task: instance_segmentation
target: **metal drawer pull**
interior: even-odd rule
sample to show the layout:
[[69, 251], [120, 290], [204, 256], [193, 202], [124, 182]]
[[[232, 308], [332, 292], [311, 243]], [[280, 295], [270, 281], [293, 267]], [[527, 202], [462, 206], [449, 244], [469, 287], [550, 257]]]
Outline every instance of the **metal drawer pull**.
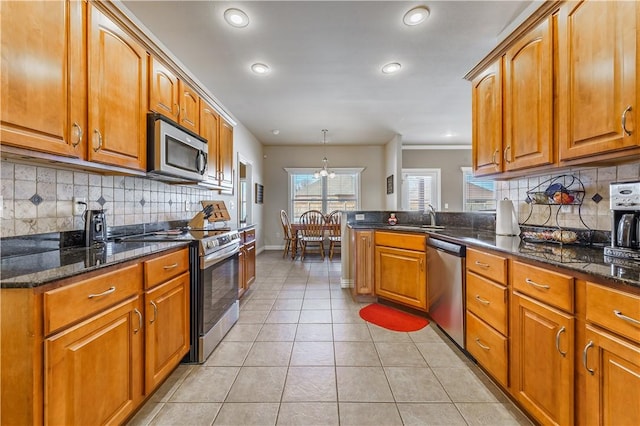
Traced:
[[72, 127], [74, 127], [78, 129], [78, 133], [77, 140], [74, 144], [73, 142], [72, 145], [74, 148], [78, 146], [81, 142], [82, 141], [83, 133], [81, 126], [77, 123], [75, 121], [72, 125]]
[[556, 343], [555, 341], [557, 351], [564, 357], [567, 355], [567, 352], [562, 352], [562, 350], [560, 348], [560, 337], [562, 333], [566, 332], [566, 329], [563, 325], [558, 331], [556, 335]]
[[620, 311], [616, 310], [613, 310], [613, 313], [619, 318], [623, 320], [631, 323], [636, 325], [640, 325], [640, 321], [625, 315]]
[[588, 361], [587, 363], [588, 352], [589, 348], [593, 347], [594, 343], [591, 341], [589, 341], [583, 350], [583, 354], [582, 359], [584, 368], [592, 375], [594, 375], [595, 370], [588, 368]]
[[483, 344], [481, 342], [479, 338], [475, 338], [475, 340], [476, 344], [482, 348], [482, 349], [486, 350], [490, 350], [490, 347]]
[[150, 301], [150, 303], [153, 307], [154, 311], [154, 315], [153, 319], [148, 322], [151, 324], [155, 322], [157, 318], [157, 309], [158, 309], [156, 304], [152, 301]]
[[163, 268], [166, 270], [172, 269], [178, 266], [178, 263], [173, 263], [175, 264], [164, 266]]
[[134, 334], [138, 332], [142, 327], [143, 323], [142, 315], [140, 311], [136, 308], [134, 308], [134, 313], [138, 315], [139, 319], [139, 326], [138, 328], [133, 330]]
[[483, 304], [488, 305], [490, 304], [490, 301], [487, 300], [482, 298], [478, 295], [476, 295], [475, 298], [478, 301]]
[[489, 264], [483, 263], [479, 261], [475, 261], [475, 264], [480, 267], [485, 268], [489, 268], [490, 266]]
[[112, 293], [115, 292], [116, 288], [117, 287], [113, 286], [101, 293], [95, 294], [89, 294], [88, 297], [90, 299], [107, 295]]
[[528, 278], [526, 278], [525, 281], [528, 284], [538, 288], [546, 289], [550, 289], [550, 286], [548, 285], [539, 284], [535, 282]]
[[621, 124], [623, 132], [628, 136], [631, 136], [632, 132], [627, 129], [626, 126], [626, 120], [627, 112], [631, 111], [632, 110], [632, 106], [630, 104], [623, 112], [621, 119]]

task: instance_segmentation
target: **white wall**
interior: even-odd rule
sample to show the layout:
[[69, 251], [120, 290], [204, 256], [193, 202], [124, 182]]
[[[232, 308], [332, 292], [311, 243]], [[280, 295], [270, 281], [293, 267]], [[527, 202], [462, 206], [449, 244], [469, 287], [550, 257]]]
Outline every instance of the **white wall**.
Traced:
[[[400, 208], [401, 204], [401, 186], [402, 154], [402, 139], [401, 135], [397, 135], [385, 145], [385, 172], [383, 185], [385, 189], [385, 210], [396, 210]], [[391, 175], [393, 176], [393, 194], [386, 194], [386, 178]]]
[[[264, 217], [265, 247], [274, 249], [283, 246], [282, 231], [279, 213], [281, 209], [288, 210], [288, 175], [284, 168], [303, 168], [307, 167], [318, 169], [322, 166], [322, 159], [325, 154], [322, 146], [264, 146], [264, 182], [259, 182], [264, 184], [264, 200], [263, 211]], [[360, 210], [381, 210], [384, 206], [385, 183], [384, 164], [384, 146], [327, 146], [326, 155], [329, 161], [329, 168], [347, 168], [364, 167], [361, 177], [360, 197], [361, 199]]]

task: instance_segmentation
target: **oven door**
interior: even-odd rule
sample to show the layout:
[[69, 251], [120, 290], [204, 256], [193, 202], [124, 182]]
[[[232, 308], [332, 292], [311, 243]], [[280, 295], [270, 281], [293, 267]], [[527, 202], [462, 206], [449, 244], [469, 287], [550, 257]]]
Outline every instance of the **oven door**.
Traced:
[[[239, 274], [239, 241], [233, 241], [217, 251], [207, 256], [200, 257], [200, 295], [197, 301], [198, 305], [198, 331], [201, 340], [211, 332], [219, 321], [236, 302], [238, 298]], [[206, 348], [207, 352], [214, 348]]]

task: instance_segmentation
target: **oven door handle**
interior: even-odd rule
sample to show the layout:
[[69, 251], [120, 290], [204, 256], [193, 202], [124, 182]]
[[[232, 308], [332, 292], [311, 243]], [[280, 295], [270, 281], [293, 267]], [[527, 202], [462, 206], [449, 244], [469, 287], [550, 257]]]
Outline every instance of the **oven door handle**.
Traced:
[[202, 257], [200, 261], [201, 269], [205, 269], [220, 262], [225, 259], [239, 252], [239, 243], [235, 243], [231, 245], [213, 253], [209, 255]]

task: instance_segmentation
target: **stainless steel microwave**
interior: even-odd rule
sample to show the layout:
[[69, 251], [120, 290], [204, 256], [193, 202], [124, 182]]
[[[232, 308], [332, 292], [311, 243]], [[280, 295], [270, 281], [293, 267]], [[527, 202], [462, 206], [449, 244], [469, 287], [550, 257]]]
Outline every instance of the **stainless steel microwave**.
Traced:
[[200, 182], [204, 180], [207, 167], [207, 141], [203, 138], [186, 129], [169, 119], [157, 113], [149, 113], [147, 119], [147, 133], [148, 137], [147, 152], [147, 176], [161, 180], [179, 182]]

